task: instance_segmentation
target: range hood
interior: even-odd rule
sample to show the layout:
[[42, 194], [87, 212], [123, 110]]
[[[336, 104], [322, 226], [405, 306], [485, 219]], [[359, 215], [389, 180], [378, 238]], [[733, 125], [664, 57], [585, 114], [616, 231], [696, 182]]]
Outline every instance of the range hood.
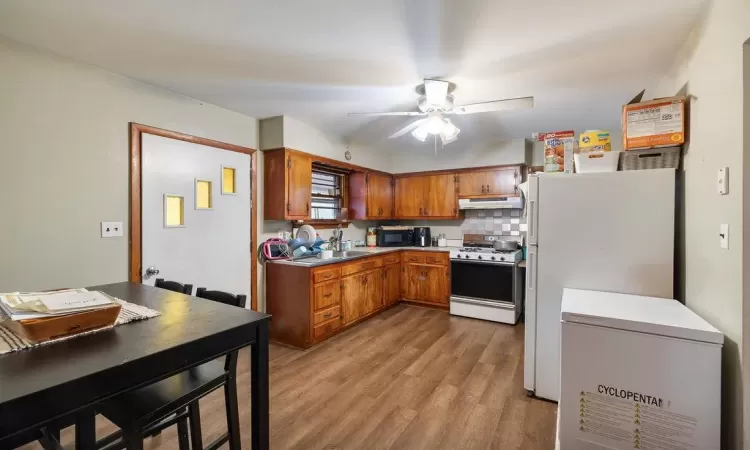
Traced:
[[458, 199], [459, 210], [480, 209], [486, 210], [489, 209], [523, 209], [523, 200], [521, 196], [515, 196], [513, 197], [499, 197], [475, 199]]

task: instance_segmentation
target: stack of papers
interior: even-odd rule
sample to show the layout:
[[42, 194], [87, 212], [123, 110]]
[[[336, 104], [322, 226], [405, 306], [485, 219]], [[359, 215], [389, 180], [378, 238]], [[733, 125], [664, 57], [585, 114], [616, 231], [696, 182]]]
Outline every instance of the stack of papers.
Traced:
[[105, 293], [98, 291], [90, 291], [82, 289], [70, 289], [51, 292], [8, 293], [0, 294], [0, 311], [10, 319], [14, 321], [45, 318], [70, 314], [110, 307], [115, 304], [115, 300]]

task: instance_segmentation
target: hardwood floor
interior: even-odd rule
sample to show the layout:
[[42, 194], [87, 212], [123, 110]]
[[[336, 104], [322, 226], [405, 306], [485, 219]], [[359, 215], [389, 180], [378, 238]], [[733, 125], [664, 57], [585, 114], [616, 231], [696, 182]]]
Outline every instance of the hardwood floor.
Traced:
[[[392, 308], [312, 349], [304, 351], [271, 344], [271, 449], [554, 449], [556, 404], [527, 397], [523, 386], [523, 325], [511, 326], [451, 316], [444, 311], [401, 305]], [[216, 392], [200, 402], [205, 445], [225, 430], [223, 393]], [[249, 352], [242, 352], [239, 367], [240, 423], [249, 426], [249, 412], [246, 406], [249, 395]], [[145, 448], [173, 449], [177, 447], [174, 427], [158, 437], [147, 441]], [[113, 430], [113, 425], [98, 417], [98, 432], [101, 437]], [[73, 434], [70, 428], [62, 433], [66, 448], [72, 448]], [[243, 428], [243, 448], [250, 448], [249, 430]], [[34, 444], [25, 448], [40, 448]]]

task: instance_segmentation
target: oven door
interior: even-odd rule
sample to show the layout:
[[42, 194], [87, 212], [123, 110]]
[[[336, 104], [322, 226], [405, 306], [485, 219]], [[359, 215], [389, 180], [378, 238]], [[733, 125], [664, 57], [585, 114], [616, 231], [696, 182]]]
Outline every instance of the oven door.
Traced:
[[503, 263], [481, 262], [469, 260], [451, 260], [451, 297], [457, 297], [457, 299], [472, 299], [485, 301], [500, 305], [515, 305], [515, 288], [514, 283], [517, 265], [512, 263]]

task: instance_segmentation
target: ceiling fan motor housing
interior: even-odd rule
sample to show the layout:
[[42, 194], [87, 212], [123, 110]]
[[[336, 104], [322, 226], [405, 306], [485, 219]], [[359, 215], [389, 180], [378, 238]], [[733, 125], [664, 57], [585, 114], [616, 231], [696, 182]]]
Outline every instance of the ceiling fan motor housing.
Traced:
[[443, 105], [432, 105], [427, 102], [427, 97], [423, 95], [419, 97], [417, 104], [419, 110], [423, 112], [438, 111], [449, 111], [453, 108], [454, 104], [454, 97], [452, 94], [448, 94]]

